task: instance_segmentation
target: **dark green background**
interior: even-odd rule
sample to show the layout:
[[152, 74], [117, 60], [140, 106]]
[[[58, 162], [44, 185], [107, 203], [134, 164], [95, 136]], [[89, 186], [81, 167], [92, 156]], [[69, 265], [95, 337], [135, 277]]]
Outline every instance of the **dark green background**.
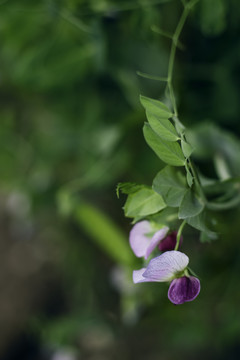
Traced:
[[[183, 249], [190, 257], [190, 266], [200, 275], [202, 288], [200, 295], [194, 302], [178, 306], [172, 305], [167, 298], [167, 285], [149, 284], [131, 285], [131, 272], [139, 263], [134, 264], [131, 254], [126, 266], [121, 256], [128, 246], [121, 248], [117, 241], [127, 244], [130, 220], [124, 218], [122, 209], [124, 198], [117, 199], [115, 192], [116, 184], [123, 181], [151, 184], [153, 177], [164, 166], [144, 142], [142, 131], [145, 115], [139, 101], [139, 94], [164, 100], [164, 84], [137, 76], [137, 71], [166, 77], [171, 40], [151, 30], [152, 26], [173, 34], [182, 10], [181, 1], [92, 0], [32, 1], [9, 0], [0, 2], [0, 215], [1, 227], [0, 258], [1, 267], [0, 280], [0, 357], [5, 360], [53, 359], [58, 360], [61, 352], [69, 352], [68, 359], [100, 360], [135, 359], [238, 359], [240, 352], [240, 278], [239, 209], [213, 215], [220, 234], [218, 242], [200, 244], [198, 233], [189, 228], [185, 233]], [[185, 51], [177, 51], [174, 73], [174, 87], [181, 121], [188, 127], [199, 126], [195, 131], [200, 140], [207, 139], [208, 131], [203, 125], [212, 123], [234, 134], [236, 138], [240, 136], [240, 6], [238, 0], [200, 0], [188, 19], [181, 38]], [[219, 143], [204, 154], [197, 154], [196, 163], [204, 174], [214, 176], [212, 161], [216, 148], [221, 149]], [[113, 245], [110, 250], [104, 243], [105, 237]], [[234, 175], [240, 175], [240, 170], [236, 166]]]

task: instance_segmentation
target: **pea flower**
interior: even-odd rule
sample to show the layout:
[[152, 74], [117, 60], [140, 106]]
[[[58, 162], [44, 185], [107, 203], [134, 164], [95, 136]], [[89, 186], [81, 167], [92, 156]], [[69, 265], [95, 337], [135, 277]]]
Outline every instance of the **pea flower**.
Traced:
[[134, 253], [138, 257], [143, 257], [147, 259], [154, 249], [158, 247], [160, 251], [174, 250], [176, 243], [176, 237], [177, 233], [173, 232], [167, 236], [169, 229], [167, 226], [162, 227], [161, 229], [155, 230], [152, 224], [148, 220], [144, 220], [135, 224], [130, 232], [130, 236], [129, 238], [131, 247]]
[[200, 281], [195, 277], [189, 275], [187, 269], [188, 264], [189, 260], [188, 256], [181, 252], [172, 250], [165, 252], [159, 256], [152, 259], [149, 263], [147, 267], [139, 270], [133, 271], [133, 283], [150, 282], [171, 282], [169, 288], [168, 293], [168, 297], [170, 301], [174, 304], [178, 305], [190, 301], [194, 300], [198, 295], [200, 291]]

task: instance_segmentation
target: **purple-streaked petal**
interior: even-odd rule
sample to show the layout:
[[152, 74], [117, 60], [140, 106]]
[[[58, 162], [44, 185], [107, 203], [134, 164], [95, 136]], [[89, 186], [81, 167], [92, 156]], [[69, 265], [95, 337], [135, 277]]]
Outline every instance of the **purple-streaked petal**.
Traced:
[[130, 232], [130, 238], [129, 236], [130, 245], [134, 253], [137, 257], [141, 257], [145, 256], [147, 248], [148, 248], [151, 238], [144, 235], [151, 232], [152, 228], [149, 221], [145, 220], [139, 222], [135, 224]]
[[133, 282], [135, 283], [148, 282], [157, 281], [155, 280], [149, 279], [145, 277], [144, 277], [141, 275], [145, 272], [146, 268], [141, 268], [143, 269], [133, 271]]
[[150, 261], [145, 271], [142, 275], [146, 278], [152, 281], [156, 281], [163, 282], [172, 280], [178, 273], [183, 271], [187, 266], [189, 262], [188, 256], [181, 252], [177, 251], [168, 251], [155, 258]]
[[146, 260], [151, 253], [164, 238], [166, 235], [169, 229], [168, 227], [163, 227], [163, 228], [157, 231], [153, 236], [146, 250], [145, 257]]
[[200, 291], [200, 282], [197, 278], [192, 276], [188, 277], [185, 276], [177, 279], [174, 279], [171, 283], [168, 292], [168, 297], [169, 299], [172, 303], [177, 305], [194, 300], [198, 295]]

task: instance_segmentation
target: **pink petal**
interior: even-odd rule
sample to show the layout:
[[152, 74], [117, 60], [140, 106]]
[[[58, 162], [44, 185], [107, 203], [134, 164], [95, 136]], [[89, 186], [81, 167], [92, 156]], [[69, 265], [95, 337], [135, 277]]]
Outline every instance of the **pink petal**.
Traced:
[[152, 228], [149, 221], [144, 220], [135, 224], [130, 232], [130, 236], [129, 241], [130, 239], [130, 245], [134, 253], [137, 257], [141, 257], [145, 256], [146, 252], [147, 249], [151, 240], [151, 238], [144, 235], [151, 232]]
[[163, 228], [156, 232], [152, 238], [146, 250], [145, 257], [146, 260], [151, 253], [157, 246], [165, 237], [169, 229], [168, 227], [163, 227]]

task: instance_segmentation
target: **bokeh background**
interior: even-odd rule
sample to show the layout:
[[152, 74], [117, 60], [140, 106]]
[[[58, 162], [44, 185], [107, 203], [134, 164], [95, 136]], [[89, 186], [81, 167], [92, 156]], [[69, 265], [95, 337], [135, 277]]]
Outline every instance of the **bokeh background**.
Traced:
[[[147, 359], [151, 360], [196, 359], [237, 359], [240, 355], [240, 271], [239, 208], [211, 215], [219, 233], [219, 239], [210, 243], [199, 243], [199, 233], [190, 228], [185, 231], [183, 250], [190, 256], [191, 266], [200, 276], [202, 287], [199, 297], [193, 302], [178, 306], [172, 305], [167, 298], [167, 285], [147, 284], [131, 285], [131, 271], [139, 265], [128, 247], [128, 235], [132, 221], [123, 217], [124, 197], [117, 198], [115, 189], [118, 182], [129, 181], [151, 185], [152, 179], [163, 165], [144, 142], [142, 131], [145, 115], [139, 101], [139, 94], [164, 99], [164, 83], [138, 76], [137, 71], [157, 76], [166, 76], [171, 42], [167, 36], [174, 32], [182, 10], [181, 0], [38, 0], [0, 0], [0, 11], [0, 250], [0, 358], [4, 360], [116, 360]], [[222, 152], [229, 155], [234, 176], [240, 175], [240, 6], [238, 0], [199, 0], [188, 19], [181, 38], [181, 50], [177, 51], [174, 73], [174, 85], [180, 118], [202, 145], [202, 151], [195, 152], [195, 163], [206, 176], [216, 176], [214, 165], [215, 156]]]

